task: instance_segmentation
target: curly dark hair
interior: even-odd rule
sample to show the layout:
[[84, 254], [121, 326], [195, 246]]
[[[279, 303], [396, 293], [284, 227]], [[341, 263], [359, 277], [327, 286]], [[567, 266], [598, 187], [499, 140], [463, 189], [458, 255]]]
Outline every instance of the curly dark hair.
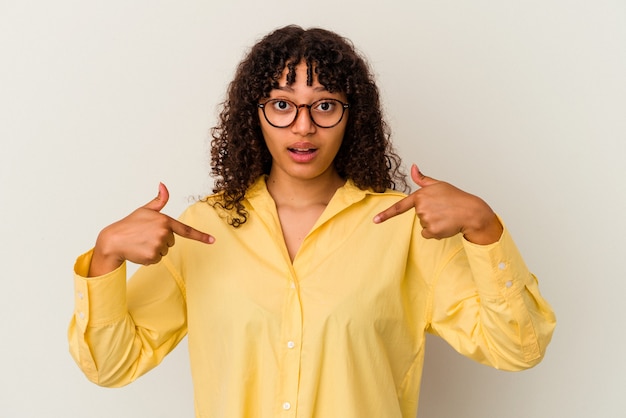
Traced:
[[391, 145], [389, 128], [383, 118], [378, 90], [368, 65], [349, 40], [333, 32], [318, 28], [304, 29], [298, 26], [290, 25], [271, 32], [254, 45], [238, 67], [234, 78], [227, 89], [227, 98], [222, 104], [218, 125], [212, 129], [211, 155], [212, 165], [211, 173], [215, 179], [213, 192], [221, 194], [221, 199], [212, 201], [214, 205], [218, 205], [229, 213], [228, 221], [235, 228], [246, 222], [248, 215], [242, 202], [247, 190], [259, 176], [270, 173], [272, 159], [262, 135], [257, 104], [263, 99], [269, 97], [271, 90], [276, 88], [284, 70], [288, 67], [287, 84], [295, 83], [295, 67], [301, 62], [307, 62], [307, 84], [311, 86], [314, 76], [330, 92], [341, 92], [345, 94], [350, 107], [344, 138], [333, 165], [343, 179], [351, 179], [357, 187], [382, 192], [389, 188], [408, 191], [406, 176], [401, 169], [401, 161]]

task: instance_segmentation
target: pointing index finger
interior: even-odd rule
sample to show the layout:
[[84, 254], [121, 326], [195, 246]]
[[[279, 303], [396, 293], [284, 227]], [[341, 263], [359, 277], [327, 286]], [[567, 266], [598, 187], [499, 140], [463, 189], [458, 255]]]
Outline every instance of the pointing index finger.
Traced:
[[179, 236], [201, 242], [208, 244], [211, 244], [215, 242], [215, 238], [212, 236], [196, 229], [177, 220], [170, 218], [170, 225], [172, 232]]
[[390, 207], [382, 212], [378, 214], [373, 218], [373, 222], [378, 224], [383, 222], [389, 219], [405, 212], [413, 208], [415, 204], [413, 201], [412, 196], [407, 196]]

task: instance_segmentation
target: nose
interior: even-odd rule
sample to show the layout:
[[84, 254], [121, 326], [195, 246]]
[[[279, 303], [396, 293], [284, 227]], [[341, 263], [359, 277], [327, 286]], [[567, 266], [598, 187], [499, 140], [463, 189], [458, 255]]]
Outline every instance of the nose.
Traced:
[[316, 126], [313, 122], [310, 115], [310, 111], [307, 105], [300, 105], [298, 113], [295, 120], [291, 126], [293, 132], [303, 136], [311, 134], [315, 132]]

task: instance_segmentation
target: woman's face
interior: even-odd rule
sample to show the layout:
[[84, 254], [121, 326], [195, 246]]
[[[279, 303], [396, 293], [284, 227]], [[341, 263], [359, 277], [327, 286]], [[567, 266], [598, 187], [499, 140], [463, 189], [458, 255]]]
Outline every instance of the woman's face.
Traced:
[[[259, 114], [262, 132], [267, 146], [272, 157], [272, 164], [270, 177], [285, 176], [292, 179], [307, 180], [330, 178], [337, 175], [333, 162], [342, 142], [346, 127], [348, 115], [347, 110], [340, 122], [331, 128], [322, 128], [316, 125], [311, 119], [310, 110], [305, 107], [301, 107], [294, 122], [287, 127], [279, 128], [272, 126], [266, 119], [261, 108]], [[311, 86], [307, 85], [307, 64], [302, 62], [296, 66], [296, 80], [292, 85], [288, 85], [286, 81], [288, 70], [284, 70], [277, 89], [272, 90], [269, 97], [261, 102], [273, 99], [282, 99], [298, 105], [309, 105], [322, 99], [336, 99], [346, 103], [346, 96], [342, 93], [330, 93], [315, 78]], [[285, 102], [279, 102], [267, 103], [281, 111], [286, 106], [290, 106]], [[325, 111], [328, 107], [328, 103], [322, 103], [317, 112]], [[319, 123], [322, 116], [316, 119]]]

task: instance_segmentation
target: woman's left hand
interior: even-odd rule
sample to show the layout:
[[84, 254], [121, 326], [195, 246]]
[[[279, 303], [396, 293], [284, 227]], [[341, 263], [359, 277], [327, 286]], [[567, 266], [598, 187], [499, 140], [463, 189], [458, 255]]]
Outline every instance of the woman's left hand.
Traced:
[[447, 238], [460, 233], [469, 241], [477, 244], [486, 245], [498, 241], [502, 233], [503, 228], [497, 217], [488, 204], [478, 197], [463, 191], [446, 182], [440, 181], [424, 175], [419, 170], [415, 163], [411, 168], [411, 178], [421, 188], [374, 217], [374, 223], [381, 223], [395, 216], [414, 208], [421, 224], [423, 237], [439, 239]]

